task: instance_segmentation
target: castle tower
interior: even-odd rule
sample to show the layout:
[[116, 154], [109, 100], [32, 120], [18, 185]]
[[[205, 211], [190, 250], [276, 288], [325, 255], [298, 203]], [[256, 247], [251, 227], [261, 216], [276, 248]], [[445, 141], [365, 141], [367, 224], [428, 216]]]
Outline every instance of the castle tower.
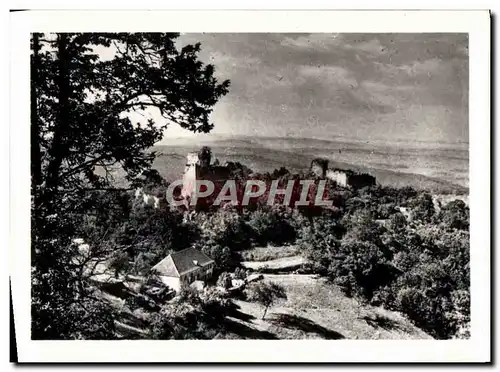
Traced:
[[198, 168], [200, 163], [198, 153], [196, 152], [192, 152], [187, 154], [187, 160], [183, 177], [183, 182], [181, 194], [184, 199], [190, 198], [195, 189], [196, 185], [196, 181], [198, 174]]
[[324, 178], [326, 174], [328, 167], [328, 160], [320, 158], [316, 158], [311, 162], [310, 171], [316, 175], [316, 176]]
[[197, 152], [191, 152], [187, 154], [187, 158], [186, 167], [190, 167], [192, 166], [199, 165], [199, 157]]
[[212, 153], [210, 148], [206, 146], [203, 146], [198, 153], [198, 161], [201, 168], [206, 169], [210, 167]]
[[204, 146], [197, 152], [192, 152], [187, 154], [187, 160], [183, 178], [183, 182], [181, 194], [186, 203], [190, 203], [191, 199], [196, 191], [199, 187], [200, 180], [209, 181], [216, 183], [224, 181], [229, 177], [229, 170], [225, 167], [211, 165], [211, 159], [212, 153], [210, 147]]

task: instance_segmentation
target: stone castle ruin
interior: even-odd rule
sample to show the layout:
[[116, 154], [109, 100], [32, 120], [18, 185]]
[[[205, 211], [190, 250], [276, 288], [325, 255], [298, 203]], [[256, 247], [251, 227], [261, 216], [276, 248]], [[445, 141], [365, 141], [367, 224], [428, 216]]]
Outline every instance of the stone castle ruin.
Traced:
[[354, 189], [359, 189], [368, 186], [372, 186], [376, 184], [376, 178], [366, 173], [359, 173], [349, 170], [334, 168], [328, 168], [328, 160], [319, 158], [318, 158], [311, 161], [310, 171], [319, 177], [329, 179], [335, 182], [342, 187]]
[[[185, 200], [185, 205], [188, 205], [194, 194], [200, 187], [197, 183], [201, 181], [212, 181], [215, 186], [215, 190], [220, 189], [228, 179], [232, 179], [243, 180], [252, 179], [255, 173], [251, 173], [251, 170], [238, 162], [228, 162], [223, 166], [219, 165], [218, 161], [212, 162], [212, 154], [209, 147], [203, 147], [200, 151], [188, 153], [182, 181], [181, 197]], [[327, 159], [317, 158], [310, 163], [310, 172], [319, 178], [332, 180], [337, 184], [342, 187], [350, 189], [359, 189], [368, 186], [372, 186], [376, 184], [376, 178], [366, 173], [358, 173], [351, 170], [335, 168], [329, 168], [329, 162]], [[141, 188], [135, 189], [135, 199], [140, 200], [146, 205], [150, 205], [156, 208], [160, 208], [160, 198], [155, 195], [150, 195]]]
[[208, 147], [204, 147], [198, 152], [192, 152], [187, 154], [187, 161], [183, 177], [183, 185], [181, 193], [182, 197], [187, 200], [191, 198], [197, 186], [197, 180], [209, 180], [216, 184], [223, 182], [230, 178], [231, 171], [229, 167], [211, 164], [211, 152]]
[[[198, 187], [197, 183], [201, 180], [209, 180], [220, 187], [235, 174], [235, 169], [239, 163], [233, 163], [229, 162], [222, 166], [216, 162], [212, 164], [212, 156], [210, 148], [204, 146], [200, 151], [188, 153], [187, 160], [183, 177], [183, 183], [181, 193], [182, 198], [189, 202]], [[326, 159], [317, 158], [311, 162], [310, 171], [318, 177], [332, 180], [342, 187], [352, 189], [358, 189], [376, 184], [376, 178], [366, 173], [359, 173], [349, 170], [328, 167], [329, 163]]]

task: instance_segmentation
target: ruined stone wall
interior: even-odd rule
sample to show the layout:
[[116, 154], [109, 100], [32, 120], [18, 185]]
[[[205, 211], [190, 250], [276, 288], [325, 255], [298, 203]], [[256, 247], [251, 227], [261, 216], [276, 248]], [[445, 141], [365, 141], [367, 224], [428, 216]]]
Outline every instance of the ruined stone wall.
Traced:
[[358, 189], [369, 186], [372, 186], [376, 184], [376, 178], [368, 174], [353, 174], [348, 177], [348, 184], [353, 188]]
[[343, 187], [347, 187], [349, 186], [348, 181], [348, 177], [347, 173], [339, 170], [333, 170], [329, 169], [326, 173], [326, 178], [336, 182], [339, 185]]
[[199, 160], [198, 155], [196, 152], [192, 152], [187, 154], [187, 161], [186, 166], [195, 165], [199, 164]]

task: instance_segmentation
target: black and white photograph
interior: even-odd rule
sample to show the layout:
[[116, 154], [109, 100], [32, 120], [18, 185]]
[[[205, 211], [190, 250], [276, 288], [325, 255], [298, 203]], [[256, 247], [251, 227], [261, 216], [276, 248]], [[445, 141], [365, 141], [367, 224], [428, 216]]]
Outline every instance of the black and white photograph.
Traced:
[[[30, 274], [29, 331], [31, 341], [139, 341], [213, 340], [278, 341], [330, 342], [326, 348], [335, 348], [348, 340], [383, 340], [470, 341], [474, 332], [471, 322], [471, 208], [471, 75], [471, 35], [467, 32], [266, 32], [159, 32], [155, 27], [154, 32], [48, 31], [29, 30], [29, 97], [22, 110], [29, 113], [30, 195], [29, 256]], [[474, 122], [489, 131], [489, 123]]]

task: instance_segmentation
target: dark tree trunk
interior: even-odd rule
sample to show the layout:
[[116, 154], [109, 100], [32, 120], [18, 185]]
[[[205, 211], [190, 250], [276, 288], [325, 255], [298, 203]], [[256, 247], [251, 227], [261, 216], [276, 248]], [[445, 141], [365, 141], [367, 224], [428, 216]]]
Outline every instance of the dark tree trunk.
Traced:
[[312, 232], [316, 231], [315, 230], [314, 219], [312, 215], [308, 215], [308, 219], [311, 227]]
[[33, 53], [31, 61], [31, 126], [31, 170], [33, 194], [35, 201], [35, 207], [38, 206], [37, 188], [41, 183], [41, 162], [40, 139], [40, 131], [37, 104], [38, 104], [37, 87], [39, 79], [38, 74], [38, 70], [40, 65], [39, 52], [40, 48], [39, 39], [39, 34], [33, 32]]
[[56, 127], [54, 133], [53, 141], [49, 151], [49, 157], [50, 161], [48, 166], [47, 173], [46, 187], [49, 194], [48, 197], [53, 196], [57, 193], [57, 188], [59, 185], [59, 175], [66, 148], [65, 138], [68, 127], [70, 125], [69, 104], [70, 89], [69, 72], [69, 65], [70, 59], [68, 53], [68, 35], [61, 32], [58, 36], [57, 45], [58, 67], [58, 75], [57, 80], [58, 92], [59, 110], [56, 121]]
[[35, 248], [39, 222], [38, 222], [40, 211], [40, 192], [39, 187], [42, 182], [41, 162], [40, 139], [40, 124], [38, 116], [38, 94], [37, 87], [39, 79], [38, 73], [40, 66], [39, 52], [40, 48], [39, 38], [39, 34], [33, 32], [33, 54], [31, 58], [30, 74], [31, 72], [30, 103], [31, 126], [30, 130], [31, 148], [31, 189], [33, 200], [33, 208], [31, 221], [32, 223], [32, 230], [36, 234], [32, 234], [31, 255], [32, 263], [35, 258]]
[[269, 306], [266, 306], [262, 317], [261, 319], [263, 320], [265, 317], [267, 313]]

